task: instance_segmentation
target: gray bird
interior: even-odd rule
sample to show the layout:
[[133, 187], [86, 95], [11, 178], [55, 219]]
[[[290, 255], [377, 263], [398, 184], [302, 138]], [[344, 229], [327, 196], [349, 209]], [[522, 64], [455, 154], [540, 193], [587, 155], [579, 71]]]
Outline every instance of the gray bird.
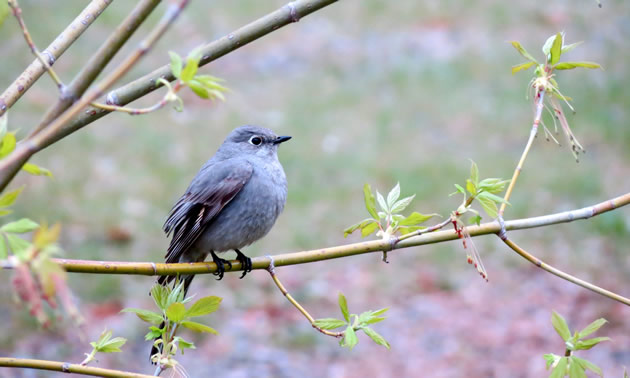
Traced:
[[[223, 277], [226, 264], [230, 269], [232, 264], [216, 255], [233, 249], [244, 270], [241, 279], [252, 269], [251, 259], [243, 254], [239, 249], [251, 244], [266, 235], [271, 229], [285, 205], [287, 194], [287, 183], [285, 174], [276, 154], [279, 144], [292, 138], [288, 136], [278, 136], [269, 129], [247, 125], [235, 129], [231, 132], [212, 158], [206, 162], [194, 178], [185, 193], [173, 207], [163, 227], [167, 235], [173, 234], [166, 256], [166, 263], [201, 262], [210, 254], [217, 267], [215, 274], [219, 280]], [[186, 292], [194, 276], [190, 275], [182, 278]], [[164, 284], [173, 280], [175, 276], [161, 276], [157, 283]]]

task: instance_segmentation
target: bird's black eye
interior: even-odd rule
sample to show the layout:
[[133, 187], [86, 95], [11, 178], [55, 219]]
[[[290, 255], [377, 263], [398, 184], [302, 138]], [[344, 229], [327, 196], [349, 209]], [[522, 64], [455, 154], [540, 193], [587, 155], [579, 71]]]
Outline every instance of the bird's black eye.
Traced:
[[256, 146], [260, 145], [262, 142], [262, 138], [258, 136], [253, 136], [249, 139], [249, 143]]

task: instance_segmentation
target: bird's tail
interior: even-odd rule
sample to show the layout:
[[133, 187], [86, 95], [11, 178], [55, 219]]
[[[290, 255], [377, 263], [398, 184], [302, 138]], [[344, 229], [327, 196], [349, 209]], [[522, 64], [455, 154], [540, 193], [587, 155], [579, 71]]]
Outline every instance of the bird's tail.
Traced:
[[[191, 283], [194, 278], [194, 275], [186, 275], [182, 276], [177, 280], [178, 276], [160, 276], [157, 281], [158, 284], [165, 286], [173, 282], [173, 288], [177, 286], [179, 282], [183, 282], [183, 297], [185, 298]], [[151, 349], [150, 358], [152, 364], [156, 364], [152, 358], [155, 354], [161, 354], [163, 350], [163, 343], [156, 344], [155, 342], [163, 337], [159, 336], [154, 339], [154, 342]], [[165, 327], [165, 322], [162, 322], [159, 326], [160, 330]]]

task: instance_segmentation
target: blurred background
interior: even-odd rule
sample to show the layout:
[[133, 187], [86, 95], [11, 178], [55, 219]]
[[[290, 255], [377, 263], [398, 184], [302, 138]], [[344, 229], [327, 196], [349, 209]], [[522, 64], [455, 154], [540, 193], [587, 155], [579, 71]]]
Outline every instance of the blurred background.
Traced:
[[[567, 43], [585, 42], [562, 59], [597, 61], [606, 69], [563, 71], [556, 76], [564, 94], [573, 97], [577, 113], [568, 116], [575, 133], [588, 152], [576, 163], [562, 134], [562, 148], [538, 136], [513, 195], [506, 220], [582, 208], [627, 192], [630, 187], [630, 104], [628, 63], [630, 56], [630, 2], [604, 0], [601, 10], [595, 1], [404, 1], [341, 1], [256, 41], [200, 70], [224, 78], [230, 90], [225, 102], [208, 102], [184, 90], [185, 111], [179, 114], [170, 107], [144, 117], [113, 113], [40, 153], [32, 161], [53, 171], [53, 179], [20, 174], [11, 186], [27, 185], [15, 208], [15, 216], [63, 224], [62, 244], [67, 258], [162, 262], [168, 241], [160, 228], [169, 210], [199, 168], [235, 126], [254, 123], [294, 137], [279, 153], [289, 181], [289, 198], [284, 212], [269, 236], [244, 250], [250, 256], [297, 251], [360, 241], [358, 234], [344, 239], [342, 229], [366, 217], [361, 189], [365, 182], [384, 193], [400, 181], [403, 196], [418, 194], [408, 210], [448, 215], [461, 201], [447, 195], [468, 177], [471, 158], [478, 163], [481, 176], [510, 178], [529, 134], [534, 112], [525, 95], [531, 71], [511, 76], [510, 66], [524, 61], [507, 41], [517, 40], [542, 60], [541, 46], [549, 35], [565, 30]], [[599, 333], [613, 339], [579, 355], [602, 367], [606, 375], [619, 377], [630, 362], [630, 309], [543, 272], [516, 255], [492, 235], [474, 239], [490, 276], [487, 284], [468, 263], [460, 241], [395, 251], [385, 265], [376, 254], [277, 269], [288, 290], [316, 317], [338, 317], [337, 292], [347, 295], [351, 312], [390, 307], [387, 320], [373, 327], [393, 345], [389, 351], [360, 334], [360, 344], [351, 351], [339, 347], [336, 340], [317, 333], [277, 290], [265, 271], [255, 271], [242, 280], [230, 273], [219, 283], [210, 275], [196, 277], [191, 290], [199, 296], [218, 295], [224, 299], [220, 311], [202, 320], [220, 331], [218, 337], [184, 333], [198, 348], [178, 358], [191, 376], [280, 377], [430, 376], [545, 377], [544, 353], [562, 354], [565, 346], [550, 324], [552, 309], [564, 315], [572, 328], [581, 328], [601, 316], [610, 321]], [[129, 339], [122, 353], [99, 356], [98, 366], [152, 374], [145, 324], [131, 314], [118, 314], [123, 307], [152, 308], [149, 292], [154, 277], [69, 274], [69, 282], [87, 323], [83, 340], [70, 320], [61, 316], [51, 331], [41, 330], [24, 309], [16, 311], [8, 283], [0, 288], [0, 312], [4, 326], [0, 338], [0, 355], [79, 362], [104, 328]], [[628, 297], [630, 210], [625, 208], [586, 221], [510, 233], [514, 240], [542, 260], [584, 279]], [[284, 5], [286, 1], [223, 0], [193, 2], [160, 43], [120, 84], [168, 63], [169, 49], [185, 55], [194, 47], [218, 38]], [[54, 66], [67, 83], [134, 4], [115, 1]], [[81, 10], [86, 2], [22, 1], [24, 16], [38, 46], [43, 49]], [[50, 78], [44, 77], [10, 110], [9, 127], [23, 137], [58, 96]], [[33, 59], [13, 18], [0, 28], [0, 87], [5, 89]], [[164, 12], [162, 4], [108, 68], [124, 58]], [[2, 369], [0, 375], [10, 377], [54, 376], [48, 373]], [[138, 107], [152, 104], [164, 94], [159, 91], [132, 104]], [[11, 271], [2, 271], [1, 282], [10, 283]]]

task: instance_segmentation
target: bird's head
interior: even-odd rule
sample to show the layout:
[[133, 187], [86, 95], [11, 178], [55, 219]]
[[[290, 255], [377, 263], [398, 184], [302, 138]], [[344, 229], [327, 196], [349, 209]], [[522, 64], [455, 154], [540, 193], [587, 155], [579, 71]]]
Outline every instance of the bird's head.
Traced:
[[277, 136], [272, 130], [261, 127], [246, 125], [234, 129], [227, 137], [225, 141], [218, 151], [226, 157], [234, 157], [240, 154], [253, 155], [261, 157], [270, 156], [276, 156], [278, 145], [290, 139], [290, 136]]

